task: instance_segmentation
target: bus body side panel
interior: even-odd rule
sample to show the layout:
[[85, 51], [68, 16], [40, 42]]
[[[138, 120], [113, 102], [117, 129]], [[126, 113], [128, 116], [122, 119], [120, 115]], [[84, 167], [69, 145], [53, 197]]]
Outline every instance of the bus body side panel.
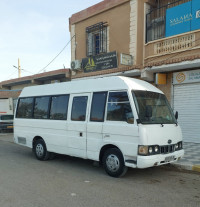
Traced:
[[118, 147], [124, 156], [125, 161], [127, 160], [131, 160], [136, 161], [137, 159], [137, 153], [139, 140], [138, 127], [136, 124], [129, 124], [125, 122], [120, 122], [106, 121], [103, 126], [103, 143], [104, 145], [108, 144], [112, 144]]
[[94, 160], [99, 161], [99, 154], [101, 149], [102, 143], [102, 139], [103, 137], [102, 132], [103, 126], [103, 122], [88, 122], [87, 127], [87, 158], [90, 159]]
[[17, 119], [15, 126], [15, 141], [20, 144], [18, 140], [20, 139], [18, 138], [25, 138], [26, 140], [26, 146], [32, 148], [33, 139], [36, 137], [40, 137], [45, 141], [48, 151], [61, 153], [62, 154], [67, 154], [69, 153], [68, 146], [68, 140], [66, 136], [66, 121], [47, 120], [29, 119]]

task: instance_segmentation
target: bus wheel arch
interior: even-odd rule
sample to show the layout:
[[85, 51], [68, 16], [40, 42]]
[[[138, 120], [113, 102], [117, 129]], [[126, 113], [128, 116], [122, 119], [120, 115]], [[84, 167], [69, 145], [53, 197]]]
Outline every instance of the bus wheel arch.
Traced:
[[119, 149], [117, 146], [110, 144], [106, 145], [104, 145], [101, 149], [100, 151], [99, 158], [100, 163], [102, 163], [103, 156], [105, 152], [109, 149], [114, 148]]
[[35, 144], [37, 140], [43, 140], [44, 141], [42, 137], [38, 136], [35, 136], [32, 142], [32, 149], [34, 149]]
[[42, 137], [36, 136], [33, 140], [33, 148], [32, 148], [36, 158], [39, 160], [44, 161], [48, 160], [50, 158], [50, 154], [47, 150], [46, 144], [44, 140], [43, 141]]
[[103, 147], [102, 148], [100, 152], [100, 158], [99, 158], [107, 174], [113, 177], [120, 177], [124, 175], [127, 171], [128, 168], [125, 165], [124, 158], [122, 153], [119, 148], [114, 145], [107, 145]]

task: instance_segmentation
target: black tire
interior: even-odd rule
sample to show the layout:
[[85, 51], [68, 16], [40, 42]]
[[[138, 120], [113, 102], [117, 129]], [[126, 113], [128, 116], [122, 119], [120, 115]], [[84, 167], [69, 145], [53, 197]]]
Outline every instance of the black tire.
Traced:
[[49, 152], [50, 156], [49, 154], [49, 160], [51, 160], [55, 159], [56, 155], [55, 153], [51, 152]]
[[50, 154], [47, 150], [46, 145], [44, 141], [45, 140], [40, 139], [38, 140], [34, 143], [34, 147], [33, 150], [35, 155], [38, 160], [45, 161], [49, 159], [50, 155]]
[[103, 160], [102, 160], [104, 168], [107, 174], [111, 176], [112, 177], [120, 177], [124, 175], [127, 171], [128, 168], [126, 167], [124, 163], [124, 159], [122, 154], [120, 150], [116, 148], [112, 148], [107, 150], [106, 151], [103, 156]]

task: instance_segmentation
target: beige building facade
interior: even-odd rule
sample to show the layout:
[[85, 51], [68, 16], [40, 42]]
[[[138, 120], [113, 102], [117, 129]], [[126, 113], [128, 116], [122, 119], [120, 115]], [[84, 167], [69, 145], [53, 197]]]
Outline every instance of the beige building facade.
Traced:
[[[78, 78], [87, 77], [117, 73], [130, 73], [134, 76], [140, 76], [140, 68], [143, 63], [143, 52], [142, 48], [143, 38], [139, 33], [143, 34], [143, 28], [138, 20], [138, 0], [118, 0], [110, 1], [106, 0], [99, 3], [78, 13], [73, 15], [70, 19], [70, 29], [72, 41], [71, 48], [72, 58], [72, 62], [77, 61], [82, 62], [83, 59], [99, 56], [106, 60], [106, 55], [115, 52], [115, 58], [113, 58], [114, 66], [105, 67], [106, 63], [109, 66], [109, 61], [105, 61], [105, 65], [103, 65], [97, 61], [97, 65], [100, 65], [100, 70], [98, 67], [90, 71], [91, 72], [82, 71], [80, 67], [72, 73], [72, 78]], [[141, 21], [144, 19], [144, 14], [143, 17]]]
[[72, 79], [80, 79], [117, 75], [139, 78], [149, 82], [155, 85], [165, 93], [174, 111], [179, 111], [179, 122], [183, 129], [183, 133], [184, 141], [200, 143], [200, 130], [198, 126], [200, 122], [200, 111], [197, 103], [200, 101], [200, 16], [200, 9], [198, 6], [198, 0], [117, 0], [104, 0], [98, 4], [72, 15], [69, 20], [70, 24], [69, 28], [72, 40], [71, 44], [72, 62]]

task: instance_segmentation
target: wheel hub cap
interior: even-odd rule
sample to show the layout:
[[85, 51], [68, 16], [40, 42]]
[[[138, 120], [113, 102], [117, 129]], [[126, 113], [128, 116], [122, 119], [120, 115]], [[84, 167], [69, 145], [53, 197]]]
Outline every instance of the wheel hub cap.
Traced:
[[119, 168], [120, 167], [119, 160], [115, 155], [112, 154], [108, 156], [106, 160], [106, 164], [109, 170], [113, 172], [116, 172]]
[[42, 157], [44, 153], [44, 149], [42, 145], [40, 144], [39, 143], [36, 147], [36, 153], [38, 157]]

